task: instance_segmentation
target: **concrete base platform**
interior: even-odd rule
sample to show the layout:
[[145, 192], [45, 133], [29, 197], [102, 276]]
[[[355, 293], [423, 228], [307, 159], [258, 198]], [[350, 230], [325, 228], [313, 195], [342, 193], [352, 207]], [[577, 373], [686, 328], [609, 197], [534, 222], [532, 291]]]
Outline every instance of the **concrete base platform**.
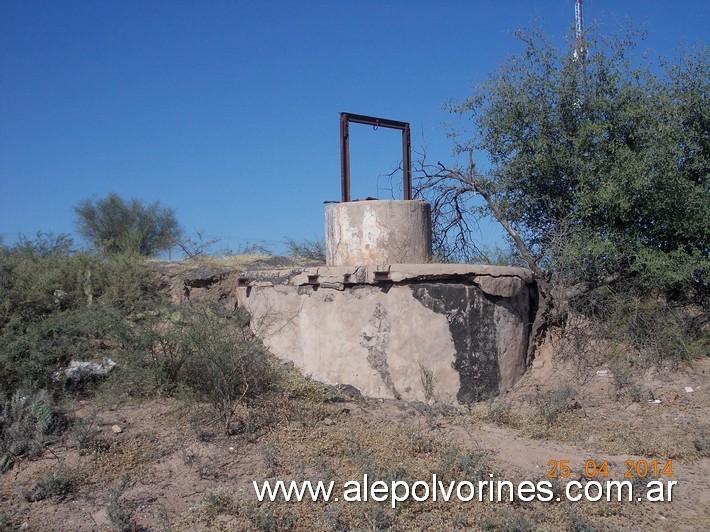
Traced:
[[253, 327], [274, 354], [283, 359], [293, 361], [304, 373], [331, 384], [350, 384], [367, 396], [413, 400], [437, 399], [448, 402], [469, 403], [499, 394], [510, 388], [525, 371], [528, 336], [535, 308], [536, 290], [531, 271], [521, 268], [469, 265], [427, 264], [389, 264], [345, 267], [320, 267], [300, 269], [244, 272], [238, 280], [238, 304], [251, 312]]

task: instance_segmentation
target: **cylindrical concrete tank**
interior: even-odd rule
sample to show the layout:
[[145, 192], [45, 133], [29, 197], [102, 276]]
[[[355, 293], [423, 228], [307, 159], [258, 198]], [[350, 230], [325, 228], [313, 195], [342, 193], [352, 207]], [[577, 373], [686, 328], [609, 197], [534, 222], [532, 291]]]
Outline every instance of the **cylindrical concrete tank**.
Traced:
[[391, 264], [402, 263], [419, 264], [429, 262], [431, 255], [431, 215], [429, 203], [419, 200], [363, 200], [327, 205], [325, 210], [326, 224], [326, 260], [328, 266], [348, 266], [374, 264]]

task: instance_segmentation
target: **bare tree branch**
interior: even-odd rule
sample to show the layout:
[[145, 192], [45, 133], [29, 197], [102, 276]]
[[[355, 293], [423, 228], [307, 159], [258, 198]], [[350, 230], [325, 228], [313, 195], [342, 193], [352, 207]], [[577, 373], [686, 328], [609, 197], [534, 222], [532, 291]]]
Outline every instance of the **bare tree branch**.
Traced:
[[456, 231], [454, 238], [454, 249], [459, 249], [473, 245], [470, 238], [469, 209], [463, 203], [466, 195], [479, 194], [484, 200], [489, 211], [512, 239], [518, 251], [543, 288], [548, 291], [547, 277], [517, 231], [510, 224], [488, 190], [482, 184], [481, 175], [477, 172], [472, 150], [468, 150], [469, 160], [468, 168], [464, 171], [456, 168], [450, 168], [439, 162], [434, 165], [428, 165], [423, 157], [420, 162], [418, 186], [416, 190], [418, 195], [426, 195], [430, 192], [433, 197], [433, 212], [440, 233], [435, 238], [448, 238], [452, 230]]

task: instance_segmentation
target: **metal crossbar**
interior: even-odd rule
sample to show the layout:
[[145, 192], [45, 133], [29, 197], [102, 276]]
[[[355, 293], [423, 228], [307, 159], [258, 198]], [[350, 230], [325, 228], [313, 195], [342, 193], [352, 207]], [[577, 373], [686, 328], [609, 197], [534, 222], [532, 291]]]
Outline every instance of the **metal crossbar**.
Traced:
[[340, 116], [341, 156], [341, 174], [342, 202], [350, 202], [350, 165], [349, 142], [349, 122], [402, 130], [402, 144], [403, 192], [405, 200], [412, 200], [411, 153], [411, 147], [410, 124], [406, 122], [342, 112]]

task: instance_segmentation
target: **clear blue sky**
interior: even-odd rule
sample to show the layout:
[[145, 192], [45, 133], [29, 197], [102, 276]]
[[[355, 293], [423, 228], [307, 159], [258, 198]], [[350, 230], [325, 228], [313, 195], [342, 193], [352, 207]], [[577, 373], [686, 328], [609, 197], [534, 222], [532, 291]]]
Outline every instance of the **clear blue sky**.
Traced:
[[[574, 0], [424, 1], [268, 1], [64, 1], [0, 0], [0, 233], [8, 244], [20, 233], [31, 236], [38, 231], [75, 234], [73, 208], [82, 198], [99, 199], [112, 192], [173, 208], [187, 235], [201, 230], [234, 249], [249, 242], [264, 241], [278, 251], [284, 237], [319, 240], [323, 235], [323, 201], [340, 199], [338, 118], [341, 110], [411, 122], [413, 147], [426, 146], [431, 159], [450, 161], [450, 146], [443, 123], [451, 118], [441, 107], [448, 98], [462, 99], [509, 55], [521, 49], [511, 32], [538, 24], [561, 43], [574, 21]], [[680, 47], [707, 42], [710, 14], [709, 1], [585, 0], [585, 22], [613, 32], [628, 20], [650, 32], [644, 46], [669, 57]], [[382, 175], [397, 166], [400, 156], [400, 132], [351, 125], [353, 196], [393, 197]], [[485, 226], [482, 242], [496, 242], [498, 232]]]

